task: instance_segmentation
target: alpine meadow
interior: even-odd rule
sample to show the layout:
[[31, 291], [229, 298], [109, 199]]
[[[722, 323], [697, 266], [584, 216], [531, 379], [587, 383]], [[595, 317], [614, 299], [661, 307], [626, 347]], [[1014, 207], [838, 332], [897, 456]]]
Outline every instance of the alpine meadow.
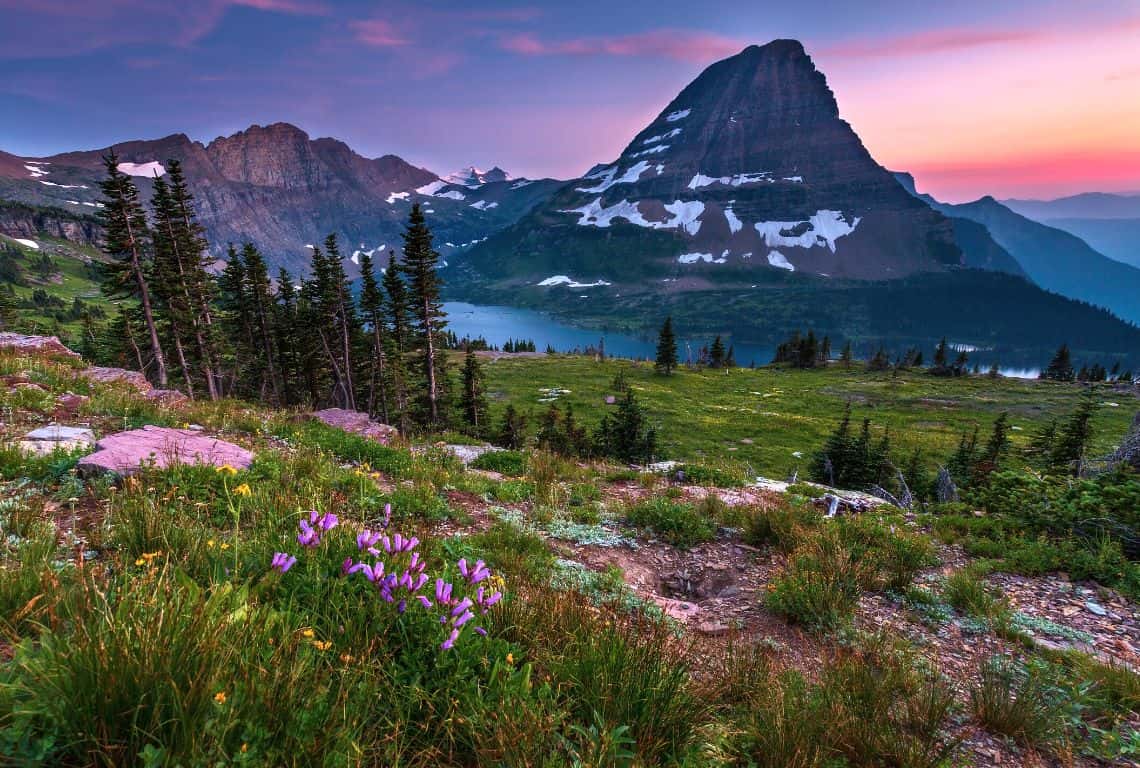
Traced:
[[1140, 766], [1140, 250], [1140, 103], [1135, 98], [1135, 10], [1119, 3], [963, 3], [947, 9], [832, 3], [497, 4], [235, 0], [195, 4], [61, 2], [5, 6], [0, 36], [0, 406], [0, 764], [13, 766], [531, 768], [930, 768]]

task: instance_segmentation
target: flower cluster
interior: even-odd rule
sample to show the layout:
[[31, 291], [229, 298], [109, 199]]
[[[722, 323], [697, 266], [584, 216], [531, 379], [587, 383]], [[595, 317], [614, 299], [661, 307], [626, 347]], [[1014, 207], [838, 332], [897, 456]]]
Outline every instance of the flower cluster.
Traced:
[[308, 520], [303, 518], [298, 522], [301, 530], [297, 537], [298, 543], [307, 548], [315, 548], [321, 544], [321, 534], [337, 526], [339, 521], [337, 516], [332, 513], [321, 514], [316, 511], [310, 511]]
[[[465, 558], [458, 561], [457, 568], [461, 577], [454, 584], [442, 578], [434, 579], [434, 593], [427, 590], [430, 578], [426, 572], [427, 564], [417, 549], [421, 541], [416, 537], [387, 532], [391, 519], [391, 505], [386, 506], [381, 531], [363, 530], [356, 537], [357, 550], [361, 553], [359, 562], [349, 557], [342, 562], [342, 576], [349, 577], [359, 574], [375, 586], [382, 600], [395, 606], [397, 613], [404, 614], [409, 605], [417, 604], [425, 610], [440, 611], [439, 622], [448, 633], [440, 646], [441, 650], [450, 650], [459, 639], [465, 626], [471, 625], [474, 632], [486, 636], [486, 629], [470, 623], [479, 616], [484, 616], [503, 596], [497, 587], [503, 580], [491, 575], [491, 571], [481, 559], [470, 565]], [[300, 521], [301, 532], [297, 540], [303, 547], [314, 548], [321, 543], [321, 534], [338, 525], [336, 514], [311, 512], [308, 518]], [[274, 555], [270, 566], [284, 575], [297, 561], [296, 557], [280, 552]]]

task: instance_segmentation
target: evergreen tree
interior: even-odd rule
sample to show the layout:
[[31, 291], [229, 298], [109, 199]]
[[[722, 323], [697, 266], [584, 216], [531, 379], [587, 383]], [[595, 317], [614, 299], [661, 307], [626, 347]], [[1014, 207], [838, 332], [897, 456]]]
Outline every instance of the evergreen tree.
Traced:
[[840, 361], [844, 368], [849, 368], [853, 361], [852, 346], [850, 340], [846, 341], [840, 357]]
[[383, 292], [375, 275], [371, 256], [367, 251], [360, 254], [359, 264], [361, 275], [360, 309], [364, 320], [369, 328], [371, 341], [368, 357], [368, 411], [370, 415], [379, 414], [386, 424], [390, 419], [387, 387], [386, 352], [386, 319]]
[[1004, 456], [1008, 453], [1010, 444], [1009, 433], [1008, 412], [1002, 412], [995, 420], [989, 437], [975, 469], [975, 474], [979, 479], [983, 479], [998, 469]]
[[1058, 349], [1053, 358], [1045, 370], [1041, 373], [1040, 378], [1049, 380], [1069, 382], [1074, 380], [1075, 376], [1069, 348], [1067, 344], [1062, 344]]
[[311, 334], [303, 333], [298, 322], [297, 289], [291, 276], [285, 268], [280, 267], [278, 273], [274, 307], [274, 321], [273, 326], [276, 332], [277, 359], [280, 366], [284, 401], [290, 404], [298, 402], [298, 396], [304, 385], [300, 361], [306, 356], [304, 351]]
[[971, 433], [962, 435], [958, 448], [947, 464], [947, 468], [955, 482], [959, 487], [966, 485], [974, 474], [977, 455], [977, 444], [979, 433], [978, 427], [976, 425]]
[[508, 404], [505, 410], [496, 441], [498, 445], [514, 450], [521, 449], [525, 445], [526, 418], [516, 410], [513, 404]]
[[1092, 419], [1097, 409], [1098, 405], [1095, 389], [1089, 388], [1083, 394], [1074, 412], [1059, 430], [1050, 455], [1050, 464], [1053, 468], [1070, 472], [1078, 477], [1082, 472], [1086, 452], [1092, 437]]
[[853, 443], [850, 433], [851, 403], [848, 402], [838, 426], [829, 437], [820, 451], [814, 456], [810, 471], [811, 477], [818, 482], [836, 486], [843, 468], [849, 465], [853, 454]]
[[155, 377], [160, 388], [168, 386], [167, 362], [162, 345], [149, 282], [150, 259], [149, 252], [149, 232], [137, 189], [129, 177], [118, 169], [118, 159], [113, 150], [103, 160], [108, 176], [100, 184], [104, 199], [99, 214], [104, 227], [103, 251], [109, 258], [102, 289], [111, 297], [132, 297], [138, 300], [141, 308], [151, 359], [155, 368]]
[[447, 322], [440, 298], [441, 281], [437, 271], [439, 255], [432, 247], [432, 235], [418, 203], [412, 205], [407, 227], [404, 234], [403, 269], [407, 277], [413, 315], [416, 319], [422, 367], [425, 379], [426, 423], [434, 428], [444, 423], [444, 357], [437, 340]]
[[665, 319], [660, 331], [657, 346], [655, 368], [658, 373], [668, 376], [678, 367], [678, 353], [672, 325], [671, 316]]
[[867, 362], [867, 371], [881, 372], [889, 370], [891, 366], [890, 359], [884, 348], [880, 346], [874, 356]]
[[249, 310], [253, 333], [251, 344], [257, 351], [260, 373], [260, 391], [264, 393], [272, 391], [274, 403], [284, 404], [277, 357], [277, 334], [274, 324], [273, 306], [275, 302], [268, 273], [268, 266], [259, 250], [250, 243], [245, 243], [241, 253], [245, 276], [245, 284], [250, 305]]
[[487, 403], [485, 395], [485, 383], [481, 364], [473, 349], [468, 344], [462, 374], [462, 385], [461, 408], [464, 421], [474, 435], [481, 435], [487, 428]]
[[627, 462], [644, 464], [652, 461], [656, 453], [656, 431], [648, 425], [646, 414], [630, 389], [619, 404], [616, 414], [605, 414], [594, 436], [594, 450], [598, 455], [611, 457]]
[[935, 375], [941, 375], [948, 367], [949, 360], [948, 357], [948, 346], [946, 337], [943, 337], [940, 341], [936, 348], [933, 359], [932, 373], [938, 372]]
[[709, 352], [709, 367], [717, 369], [724, 367], [726, 356], [726, 352], [720, 335], [716, 335]]

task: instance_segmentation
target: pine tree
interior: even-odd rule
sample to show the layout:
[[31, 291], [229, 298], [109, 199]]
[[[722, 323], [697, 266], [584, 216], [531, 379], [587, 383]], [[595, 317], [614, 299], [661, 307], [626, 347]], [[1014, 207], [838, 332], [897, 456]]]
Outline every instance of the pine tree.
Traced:
[[840, 476], [849, 463], [852, 456], [853, 443], [850, 435], [851, 403], [848, 401], [841, 420], [820, 451], [814, 456], [810, 471], [811, 477], [817, 481], [833, 486], [837, 485]]
[[113, 150], [103, 160], [108, 176], [100, 184], [104, 199], [100, 215], [104, 228], [103, 252], [109, 257], [103, 287], [108, 296], [137, 298], [141, 307], [151, 358], [155, 367], [155, 377], [160, 388], [168, 386], [167, 360], [161, 342], [148, 277], [150, 266], [149, 249], [149, 233], [137, 189], [129, 177], [118, 169], [118, 159]]
[[273, 304], [274, 300], [266, 262], [258, 249], [250, 243], [243, 245], [241, 256], [243, 262], [253, 334], [251, 341], [258, 352], [262, 374], [260, 390], [264, 393], [267, 389], [273, 391], [273, 401], [279, 405], [283, 404], [282, 387], [277, 359], [276, 330], [274, 326]]
[[1010, 444], [1009, 433], [1008, 412], [1002, 412], [995, 420], [989, 437], [975, 469], [975, 474], [979, 479], [983, 479], [990, 474], [998, 469], [1004, 456], [1008, 453]]
[[1050, 464], [1053, 468], [1067, 471], [1078, 476], [1082, 473], [1085, 454], [1092, 437], [1092, 419], [1098, 407], [1098, 402], [1094, 388], [1089, 388], [1083, 394], [1074, 412], [1059, 430], [1050, 455]]
[[726, 353], [724, 345], [720, 335], [716, 335], [709, 352], [709, 368], [718, 369], [724, 367]]
[[369, 327], [371, 340], [368, 358], [369, 364], [368, 411], [370, 415], [379, 414], [386, 424], [389, 420], [386, 360], [386, 321], [383, 292], [375, 276], [371, 255], [367, 252], [362, 252], [359, 263], [361, 274], [360, 308], [364, 319]]
[[1075, 376], [1069, 348], [1067, 344], [1062, 344], [1058, 349], [1045, 371], [1041, 373], [1040, 378], [1049, 380], [1070, 382], [1074, 380]]
[[503, 418], [496, 441], [498, 445], [514, 450], [522, 448], [525, 443], [526, 418], [516, 410], [513, 404], [508, 404], [504, 412]]
[[425, 380], [426, 424], [436, 428], [445, 422], [444, 403], [444, 357], [439, 345], [439, 336], [446, 324], [446, 316], [442, 309], [440, 290], [442, 283], [437, 271], [439, 255], [432, 247], [432, 235], [419, 205], [415, 203], [412, 207], [404, 236], [402, 269], [407, 276], [412, 310], [416, 323], [423, 373]]
[[292, 404], [298, 402], [298, 395], [303, 386], [301, 367], [300, 363], [304, 355], [303, 351], [311, 334], [301, 333], [298, 322], [297, 289], [291, 276], [285, 268], [281, 267], [278, 272], [277, 287], [273, 309], [274, 317], [275, 340], [282, 381], [283, 397], [286, 403]]
[[949, 359], [948, 358], [948, 346], [946, 337], [943, 337], [936, 348], [933, 359], [932, 373], [938, 372], [935, 375], [942, 375], [944, 371], [948, 368]]
[[466, 351], [464, 365], [462, 371], [462, 382], [461, 409], [464, 421], [474, 435], [481, 435], [487, 428], [487, 403], [485, 393], [485, 383], [481, 364], [473, 349], [468, 345]]
[[976, 425], [971, 433], [962, 435], [958, 448], [947, 464], [947, 468], [955, 482], [959, 486], [966, 485], [974, 474], [977, 454], [977, 444], [979, 433], [978, 427]]
[[853, 355], [851, 341], [846, 341], [840, 356], [840, 361], [844, 368], [849, 368], [853, 361]]
[[659, 373], [668, 376], [678, 367], [678, 353], [672, 325], [671, 316], [667, 316], [661, 328], [657, 344], [655, 370]]

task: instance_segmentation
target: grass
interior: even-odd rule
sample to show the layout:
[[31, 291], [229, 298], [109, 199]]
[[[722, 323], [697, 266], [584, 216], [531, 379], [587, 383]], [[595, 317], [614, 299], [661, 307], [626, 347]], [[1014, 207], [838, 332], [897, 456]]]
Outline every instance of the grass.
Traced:
[[[894, 376], [838, 367], [808, 371], [777, 368], [683, 371], [669, 377], [655, 375], [651, 365], [612, 360], [599, 363], [584, 357], [556, 355], [533, 358], [501, 358], [485, 365], [492, 416], [497, 422], [508, 402], [535, 415], [529, 421], [533, 430], [542, 409], [540, 389], [558, 386], [571, 390], [559, 400], [571, 404], [581, 422], [593, 426], [610, 407], [604, 404], [616, 372], [620, 369], [656, 427], [663, 455], [693, 465], [711, 468], [737, 479], [761, 475], [781, 479], [798, 470], [804, 476], [812, 455], [835, 427], [847, 402], [852, 401], [854, 421], [870, 415], [877, 429], [890, 428], [894, 451], [901, 457], [921, 448], [931, 471], [952, 453], [961, 436], [979, 424], [984, 434], [1000, 412], [1009, 411], [1013, 447], [1025, 446], [1037, 425], [1051, 417], [1071, 411], [1083, 389], [1076, 385], [988, 377], [940, 378], [913, 371]], [[1135, 409], [1128, 407], [1129, 396], [1105, 391], [1101, 400], [1120, 404], [1099, 409], [1095, 417], [1093, 455], [1108, 453], [1126, 432]]]
[[716, 532], [716, 525], [714, 521], [698, 512], [693, 505], [686, 502], [671, 500], [665, 497], [656, 497], [633, 505], [626, 512], [626, 517], [633, 526], [647, 529], [669, 543], [682, 548], [688, 548], [713, 539]]

